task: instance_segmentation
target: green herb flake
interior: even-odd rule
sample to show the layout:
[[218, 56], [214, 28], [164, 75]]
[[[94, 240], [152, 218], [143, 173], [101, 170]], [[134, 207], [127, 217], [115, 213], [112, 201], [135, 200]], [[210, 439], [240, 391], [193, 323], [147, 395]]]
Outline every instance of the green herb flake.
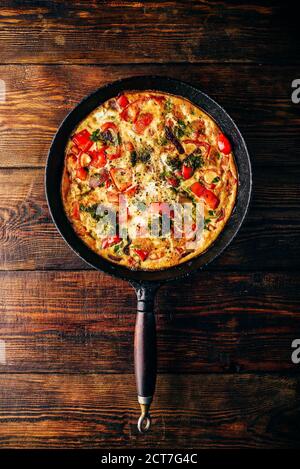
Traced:
[[121, 250], [121, 246], [122, 240], [121, 242], [115, 245], [113, 249], [115, 253], [117, 253]]
[[130, 155], [130, 160], [133, 167], [136, 165], [137, 161], [137, 155], [136, 151], [132, 151]]
[[207, 230], [208, 230], [208, 225], [211, 221], [211, 219], [209, 218], [205, 218], [204, 221], [204, 229]]
[[94, 141], [92, 142], [96, 142], [100, 140], [101, 140], [100, 130], [99, 128], [92, 132], [92, 133], [90, 137], [90, 140]]
[[178, 119], [177, 121], [177, 125], [174, 127], [173, 132], [176, 138], [180, 139], [181, 138], [184, 136], [189, 136], [191, 133], [191, 128], [190, 124], [185, 122], [181, 119]]
[[137, 153], [138, 160], [145, 164], [149, 162], [150, 162], [151, 158], [151, 154], [153, 150], [150, 146], [145, 146], [145, 147], [140, 149]]
[[168, 166], [174, 170], [177, 170], [181, 168], [181, 160], [179, 158], [175, 157], [175, 158], [169, 156], [166, 158], [166, 162]]
[[197, 150], [189, 155], [188, 156], [184, 161], [184, 165], [188, 166], [192, 168], [195, 170], [203, 166], [204, 165], [204, 161], [201, 155], [201, 150]]
[[86, 206], [82, 204], [79, 206], [80, 211], [90, 214], [92, 218], [96, 220], [97, 222], [109, 214], [108, 210], [104, 210], [102, 214], [97, 214], [98, 204], [94, 204], [89, 206]]
[[175, 126], [173, 130], [173, 133], [177, 139], [181, 139], [185, 134], [185, 132], [183, 128], [178, 125], [179, 126]]
[[165, 104], [164, 108], [167, 113], [172, 111], [173, 107], [173, 104], [170, 99], [167, 99], [165, 103]]

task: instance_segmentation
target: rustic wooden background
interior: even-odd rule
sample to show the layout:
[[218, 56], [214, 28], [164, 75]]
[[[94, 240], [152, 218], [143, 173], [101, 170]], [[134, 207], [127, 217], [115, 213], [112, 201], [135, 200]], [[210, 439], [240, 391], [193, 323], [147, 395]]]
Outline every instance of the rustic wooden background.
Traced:
[[[291, 341], [300, 336], [300, 299], [299, 186], [300, 106], [291, 103], [291, 81], [300, 77], [300, 48], [298, 16], [288, 2], [255, 1], [250, 3], [211, 1], [29, 1], [2, 0], [0, 6], [0, 78], [6, 84], [6, 99], [0, 103], [0, 292], [0, 447], [5, 448], [179, 447], [220, 448], [255, 447], [259, 448], [300, 447], [300, 367], [291, 363]], [[219, 259], [192, 279], [162, 288], [157, 299], [159, 374], [156, 396], [153, 406], [153, 430], [146, 436], [138, 435], [136, 427], [138, 412], [134, 386], [132, 345], [136, 301], [134, 292], [129, 285], [92, 270], [75, 256], [60, 237], [50, 219], [44, 195], [43, 178], [47, 151], [56, 128], [66, 114], [82, 97], [106, 83], [122, 77], [141, 74], [160, 74], [184, 79], [208, 93], [227, 109], [240, 126], [248, 144], [254, 168], [254, 196], [249, 216], [236, 240]]]

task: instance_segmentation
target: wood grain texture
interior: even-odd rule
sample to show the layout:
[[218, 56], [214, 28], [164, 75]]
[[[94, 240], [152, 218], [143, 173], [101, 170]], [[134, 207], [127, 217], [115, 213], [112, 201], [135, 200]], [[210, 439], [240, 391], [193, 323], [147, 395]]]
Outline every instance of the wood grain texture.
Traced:
[[173, 0], [155, 2], [147, 0], [142, 2], [128, 1], [87, 2], [83, 1], [65, 2], [61, 0], [37, 2], [30, 0], [19, 2], [4, 0], [2, 3], [0, 21], [0, 61], [6, 63], [80, 63], [91, 64], [96, 63], [193, 62], [207, 61], [212, 62], [268, 62], [277, 61], [299, 63], [296, 15], [287, 2], [283, 4], [254, 1], [246, 5], [238, 2], [202, 2], [190, 0], [183, 2]]
[[67, 113], [85, 96], [105, 84], [123, 77], [148, 74], [165, 75], [184, 80], [198, 87], [209, 94], [221, 104], [237, 122], [247, 142], [252, 160], [256, 165], [281, 166], [284, 157], [284, 166], [299, 165], [299, 159], [295, 148], [300, 146], [300, 137], [299, 133], [300, 117], [297, 106], [291, 102], [291, 83], [298, 75], [298, 67], [291, 67], [248, 65], [193, 65], [182, 65], [134, 65], [89, 67], [85, 66], [50, 66], [12, 65], [0, 67], [0, 78], [6, 83], [6, 101], [0, 104], [0, 167], [17, 167], [44, 166], [50, 144], [57, 128]]
[[[209, 266], [209, 269], [263, 270], [274, 269], [298, 269], [300, 256], [299, 235], [299, 208], [298, 203], [300, 195], [299, 179], [300, 175], [299, 168], [283, 167], [280, 172], [276, 168], [265, 171], [257, 171], [254, 175], [254, 193], [252, 205], [247, 219], [238, 236], [222, 256]], [[80, 269], [89, 269], [90, 267], [78, 258], [63, 240], [50, 219], [44, 193], [44, 169], [1, 169], [0, 174], [0, 270]]]
[[[192, 281], [178, 282], [162, 288], [157, 295], [156, 310], [158, 349], [158, 371], [165, 373], [243, 372], [266, 371], [288, 371], [297, 373], [298, 367], [291, 362], [291, 344], [300, 329], [300, 274], [261, 274], [213, 273], [203, 272], [195, 276]], [[5, 345], [6, 355], [0, 359], [0, 373], [28, 372], [61, 373], [133, 373], [133, 340], [136, 306], [136, 295], [127, 282], [112, 279], [98, 272], [4, 272], [0, 273], [1, 293], [0, 316], [0, 345]]]
[[136, 421], [139, 415], [135, 395], [134, 375], [42, 375], [28, 374], [20, 375], [0, 376], [1, 395], [0, 406], [0, 443], [2, 448], [113, 448], [118, 447], [139, 448], [235, 448], [239, 447], [254, 448], [299, 448], [299, 377], [276, 376], [186, 375], [169, 375], [159, 376], [155, 401], [152, 406], [153, 425], [150, 434], [139, 435], [136, 428]]
[[[0, 10], [0, 81], [6, 92], [0, 98], [0, 448], [300, 448], [300, 386], [299, 367], [291, 362], [291, 342], [300, 335], [299, 156], [299, 106], [291, 102], [291, 81], [299, 77], [300, 50], [298, 12], [290, 2], [186, 1], [66, 1], [2, 0]], [[136, 304], [135, 293], [128, 284], [89, 269], [64, 243], [50, 219], [44, 195], [44, 166], [51, 139], [64, 116], [86, 95], [104, 84], [123, 77], [148, 74], [172, 76], [193, 84], [216, 99], [236, 121], [246, 139], [254, 166], [254, 195], [249, 215], [239, 235], [226, 252], [206, 270], [187, 280], [162, 287], [157, 296], [158, 360], [159, 375], [153, 409], [153, 426], [150, 434], [142, 436], [137, 433], [136, 422], [139, 414], [133, 372], [133, 334]]]

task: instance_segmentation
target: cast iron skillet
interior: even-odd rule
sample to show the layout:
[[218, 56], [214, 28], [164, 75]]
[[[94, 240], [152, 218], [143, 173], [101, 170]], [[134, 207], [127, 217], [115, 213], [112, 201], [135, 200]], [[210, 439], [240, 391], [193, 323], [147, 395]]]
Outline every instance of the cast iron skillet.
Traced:
[[[144, 432], [150, 428], [150, 419], [149, 408], [154, 394], [156, 378], [156, 338], [154, 308], [154, 299], [156, 291], [162, 283], [187, 276], [202, 268], [218, 256], [230, 243], [238, 231], [245, 217], [250, 200], [252, 181], [250, 160], [245, 142], [238, 128], [223, 108], [208, 96], [189, 84], [169, 78], [152, 76], [142, 76], [123, 79], [102, 87], [81, 101], [68, 115], [59, 128], [53, 140], [47, 160], [45, 181], [48, 204], [54, 222], [61, 235], [73, 250], [78, 255], [92, 267], [109, 274], [129, 281], [137, 292], [137, 313], [134, 342], [134, 351], [135, 371], [138, 399], [142, 412], [138, 424], [139, 431]], [[64, 151], [69, 137], [77, 125], [93, 110], [107, 100], [126, 90], [156, 90], [181, 96], [188, 99], [208, 113], [217, 123], [232, 143], [239, 175], [239, 185], [235, 208], [225, 228], [207, 252], [180, 265], [159, 271], [135, 271], [110, 263], [88, 248], [84, 243], [75, 233], [64, 211], [61, 195], [61, 181], [64, 164]]]

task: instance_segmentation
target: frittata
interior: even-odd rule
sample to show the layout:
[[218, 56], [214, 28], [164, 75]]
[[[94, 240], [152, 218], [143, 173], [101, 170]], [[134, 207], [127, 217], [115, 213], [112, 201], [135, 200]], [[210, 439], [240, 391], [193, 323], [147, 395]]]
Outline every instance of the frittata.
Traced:
[[[66, 213], [76, 232], [91, 249], [111, 262], [123, 265], [131, 269], [154, 270], [167, 268], [184, 262], [206, 251], [222, 231], [234, 208], [238, 185], [238, 176], [231, 144], [212, 118], [201, 109], [182, 97], [149, 90], [145, 91], [129, 91], [107, 101], [97, 108], [81, 122], [70, 137], [65, 153], [65, 164], [62, 182], [62, 197]], [[185, 227], [183, 213], [179, 211], [182, 206], [191, 207], [189, 223]], [[197, 215], [196, 206], [201, 206], [201, 217]]]

